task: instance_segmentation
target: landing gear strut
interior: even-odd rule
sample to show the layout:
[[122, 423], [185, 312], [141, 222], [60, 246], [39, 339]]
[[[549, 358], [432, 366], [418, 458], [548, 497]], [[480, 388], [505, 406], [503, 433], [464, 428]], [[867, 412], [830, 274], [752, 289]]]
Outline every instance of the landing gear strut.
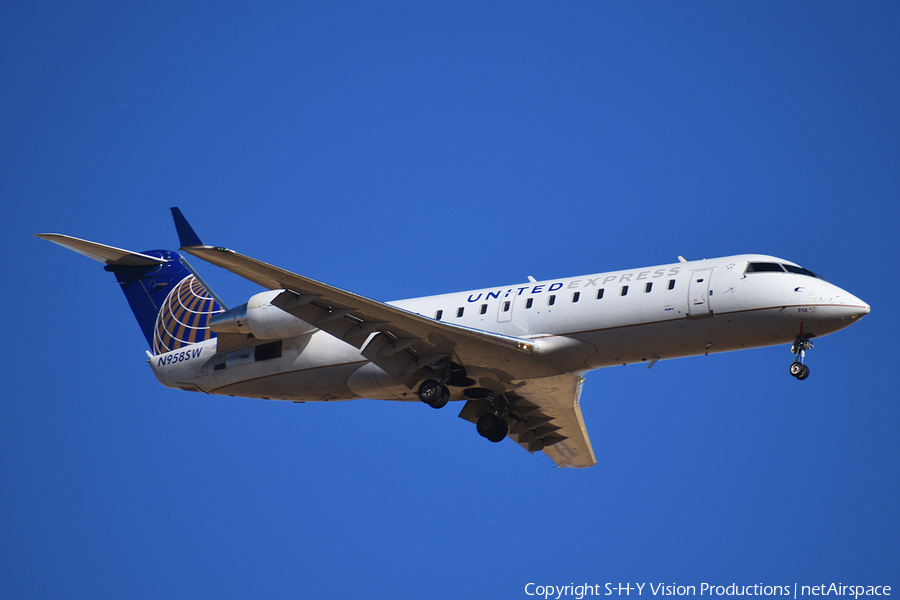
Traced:
[[813, 344], [809, 340], [809, 336], [798, 336], [793, 344], [791, 350], [795, 355], [795, 359], [790, 368], [790, 374], [799, 380], [804, 380], [809, 376], [810, 368], [803, 363], [806, 350], [813, 348]]

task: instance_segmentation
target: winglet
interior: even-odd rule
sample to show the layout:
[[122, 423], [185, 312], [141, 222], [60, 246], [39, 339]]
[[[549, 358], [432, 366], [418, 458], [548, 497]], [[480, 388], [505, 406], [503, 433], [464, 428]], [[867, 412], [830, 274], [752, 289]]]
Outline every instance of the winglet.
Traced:
[[203, 244], [191, 226], [181, 212], [178, 207], [172, 207], [171, 209], [181, 248], [196, 246], [203, 246]]

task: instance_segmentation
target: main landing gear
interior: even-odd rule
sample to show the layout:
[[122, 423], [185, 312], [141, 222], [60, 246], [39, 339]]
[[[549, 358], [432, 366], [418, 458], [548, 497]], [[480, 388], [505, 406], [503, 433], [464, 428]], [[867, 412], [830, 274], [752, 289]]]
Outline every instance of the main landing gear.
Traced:
[[450, 392], [447, 385], [458, 387], [468, 387], [474, 385], [475, 381], [467, 377], [465, 368], [453, 362], [445, 361], [434, 367], [437, 377], [424, 380], [418, 388], [417, 395], [421, 401], [436, 409], [443, 408], [449, 402]]
[[484, 413], [478, 420], [476, 424], [476, 428], [479, 434], [492, 442], [501, 442], [508, 434], [509, 430], [509, 426], [506, 420], [494, 413]]
[[435, 379], [426, 379], [420, 386], [417, 393], [419, 399], [426, 404], [436, 409], [442, 408], [449, 402], [450, 392], [446, 385]]
[[509, 432], [509, 423], [506, 417], [511, 415], [512, 406], [504, 394], [499, 394], [494, 398], [488, 389], [472, 388], [467, 395], [474, 396], [474, 392], [479, 392], [484, 395], [482, 397], [490, 402], [493, 410], [482, 414], [478, 419], [476, 423], [476, 429], [478, 434], [492, 442], [496, 443], [505, 439]]
[[418, 399], [435, 409], [440, 409], [447, 405], [451, 394], [446, 384], [465, 388], [464, 395], [472, 400], [483, 399], [490, 403], [491, 410], [479, 416], [476, 422], [476, 429], [479, 434], [492, 442], [499, 442], [506, 438], [509, 432], [509, 422], [507, 418], [519, 419], [514, 413], [513, 407], [504, 394], [495, 395], [488, 389], [475, 387], [476, 381], [467, 377], [464, 368], [454, 363], [449, 363], [436, 378], [426, 379], [420, 385], [417, 392]]
[[[509, 424], [506, 418], [510, 413], [510, 404], [502, 394], [499, 398], [490, 398], [490, 390], [479, 388], [468, 388], [464, 393], [471, 399], [481, 398], [490, 401], [493, 410], [481, 415], [476, 421], [476, 431], [483, 437], [492, 442], [499, 442], [506, 438], [509, 432]], [[421, 401], [436, 409], [443, 408], [449, 401], [450, 392], [441, 379], [427, 379], [420, 384], [417, 394]]]
[[810, 368], [803, 363], [806, 350], [813, 348], [813, 344], [809, 340], [809, 336], [798, 336], [793, 344], [791, 350], [795, 355], [795, 359], [790, 368], [790, 374], [799, 380], [804, 380], [809, 376]]

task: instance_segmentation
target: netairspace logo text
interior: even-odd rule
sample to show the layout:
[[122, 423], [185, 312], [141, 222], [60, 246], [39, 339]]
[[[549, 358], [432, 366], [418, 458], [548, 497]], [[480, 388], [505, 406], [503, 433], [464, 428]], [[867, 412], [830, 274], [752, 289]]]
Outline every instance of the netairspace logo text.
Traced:
[[633, 594], [640, 597], [644, 594], [656, 596], [771, 596], [792, 598], [796, 600], [802, 596], [837, 596], [852, 597], [857, 600], [862, 596], [890, 596], [891, 587], [879, 585], [846, 585], [839, 583], [812, 585], [800, 585], [796, 583], [785, 585], [765, 585], [761, 583], [750, 585], [741, 585], [734, 583], [723, 585], [704, 583], [698, 585], [687, 585], [659, 583], [615, 583], [595, 584], [543, 585], [531, 582], [525, 585], [525, 595], [559, 600], [567, 596], [579, 600], [593, 596], [629, 596]]

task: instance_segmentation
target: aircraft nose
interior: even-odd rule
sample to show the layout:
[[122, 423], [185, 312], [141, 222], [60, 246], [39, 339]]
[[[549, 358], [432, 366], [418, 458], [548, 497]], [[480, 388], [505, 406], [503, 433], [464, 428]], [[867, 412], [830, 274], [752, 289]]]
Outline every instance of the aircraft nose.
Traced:
[[852, 325], [870, 312], [871, 308], [868, 304], [852, 294], [830, 283], [823, 282], [814, 287], [809, 288], [811, 304], [809, 312], [801, 309], [801, 316], [805, 323], [806, 328], [817, 335], [825, 335]]
[[847, 321], [854, 322], [860, 319], [869, 313], [871, 309], [869, 305], [857, 297], [842, 290], [840, 301], [842, 305], [842, 318]]

